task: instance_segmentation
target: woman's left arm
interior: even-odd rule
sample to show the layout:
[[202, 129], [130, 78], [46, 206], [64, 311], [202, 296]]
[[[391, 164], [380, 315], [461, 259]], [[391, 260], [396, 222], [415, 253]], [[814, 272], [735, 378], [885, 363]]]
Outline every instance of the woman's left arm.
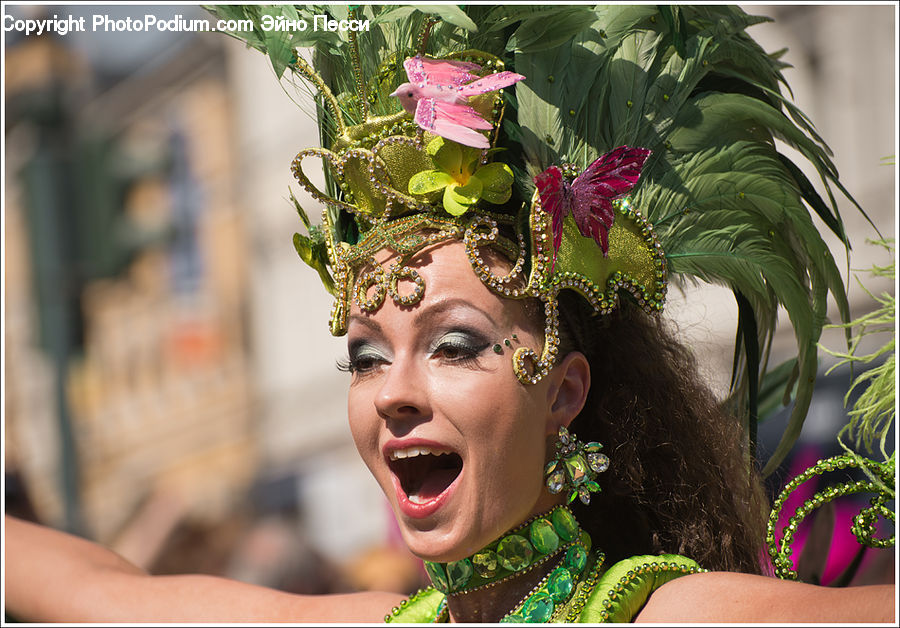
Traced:
[[634, 622], [651, 622], [784, 623], [789, 622], [894, 623], [896, 618], [895, 599], [895, 585], [879, 585], [835, 588], [814, 585], [757, 575], [722, 572], [711, 572], [689, 575], [669, 582], [653, 593], [645, 606], [637, 616]]

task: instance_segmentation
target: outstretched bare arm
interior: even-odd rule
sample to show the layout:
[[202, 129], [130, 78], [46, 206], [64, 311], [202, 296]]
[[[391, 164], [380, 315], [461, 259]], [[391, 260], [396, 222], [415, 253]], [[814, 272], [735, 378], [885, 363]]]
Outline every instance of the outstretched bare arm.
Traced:
[[833, 588], [749, 574], [718, 572], [711, 572], [686, 576], [669, 582], [656, 591], [636, 618], [636, 622], [788, 623], [793, 622], [816, 623], [895, 623], [895, 585], [879, 585]]
[[319, 596], [297, 595], [217, 577], [200, 575], [152, 576], [105, 548], [77, 537], [7, 516], [5, 520], [5, 570], [7, 612], [21, 620], [59, 622], [131, 622], [142, 621], [165, 622], [292, 622], [329, 621], [364, 622], [381, 621], [390, 608], [402, 599], [403, 595], [391, 593], [365, 593]]

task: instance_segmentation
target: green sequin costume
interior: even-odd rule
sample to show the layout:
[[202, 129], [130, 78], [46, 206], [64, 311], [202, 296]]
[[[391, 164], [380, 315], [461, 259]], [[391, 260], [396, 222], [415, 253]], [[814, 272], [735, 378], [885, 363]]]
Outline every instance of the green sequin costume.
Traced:
[[[608, 567], [604, 566], [603, 553], [594, 550], [590, 556], [587, 567], [575, 586], [573, 593], [565, 604], [559, 606], [547, 621], [573, 623], [631, 622], [643, 607], [653, 592], [667, 582], [684, 575], [704, 571], [692, 559], [672, 554], [638, 556], [622, 560]], [[447, 620], [447, 614], [443, 610], [446, 596], [432, 586], [420, 591], [394, 609], [385, 619], [389, 622], [412, 623], [427, 623]]]
[[[730, 288], [739, 308], [730, 398], [744, 423], [750, 455], [754, 456], [764, 383], [794, 400], [787, 428], [762, 473], [767, 476], [784, 460], [801, 431], [816, 382], [818, 345], [831, 298], [843, 325], [850, 325], [850, 310], [840, 268], [811, 218], [814, 212], [840, 241], [849, 246], [834, 189], [859, 207], [839, 181], [829, 149], [803, 113], [781, 91], [786, 85], [780, 53], [767, 54], [746, 30], [767, 19], [728, 5], [494, 5], [225, 5], [209, 8], [217, 17], [256, 26], [228, 33], [269, 56], [276, 77], [298, 81], [314, 92], [321, 145], [300, 151], [291, 166], [299, 183], [324, 206], [321, 225], [313, 225], [294, 198], [308, 235], [294, 234], [294, 247], [336, 298], [329, 330], [343, 336], [351, 304], [372, 313], [389, 298], [402, 307], [416, 304], [426, 292], [424, 280], [407, 262], [424, 247], [453, 238], [462, 241], [474, 272], [493, 292], [507, 298], [537, 298], [544, 303], [544, 347], [517, 347], [511, 365], [522, 384], [534, 384], [548, 373], [559, 357], [558, 294], [575, 290], [603, 317], [618, 307], [621, 295], [651, 313], [662, 310], [667, 284], [697, 280]], [[536, 589], [506, 619], [533, 613], [522, 621], [631, 621], [655, 589], [675, 577], [701, 568], [681, 556], [637, 556], [607, 567], [587, 542], [577, 568], [565, 564], [573, 583], [564, 596]], [[465, 70], [455, 89], [468, 88], [511, 71], [522, 79], [502, 89], [472, 89], [466, 117], [492, 148], [479, 154], [472, 143], [458, 144], [426, 118], [406, 110], [395, 90], [413, 80], [420, 88], [433, 85], [421, 65], [425, 60]], [[864, 544], [887, 547], [894, 539], [875, 539], [874, 520], [893, 517], [886, 505], [895, 495], [894, 456], [874, 468], [859, 459], [819, 462], [811, 475], [845, 466], [864, 466], [871, 482], [857, 482], [815, 497], [800, 508], [778, 540], [774, 525], [787, 496], [778, 498], [767, 538], [778, 576], [794, 577], [789, 545], [800, 519], [839, 493], [876, 491], [876, 499], [855, 520], [854, 531]], [[605, 208], [590, 205], [605, 227], [587, 234], [573, 214], [541, 189], [558, 172], [570, 187], [596, 164], [630, 146], [650, 153], [637, 178]], [[436, 621], [446, 618], [446, 594], [437, 588], [421, 591], [387, 617], [393, 621]], [[781, 307], [788, 312], [797, 343], [797, 358], [770, 370], [768, 356]], [[824, 200], [797, 164], [779, 150], [775, 137], [794, 147], [816, 173], [827, 193]], [[480, 256], [486, 246], [505, 255], [514, 266], [508, 275], [496, 276]], [[333, 31], [262, 29], [266, 21], [312, 24], [327, 17]], [[323, 190], [304, 173], [304, 160], [325, 163]], [[448, 567], [447, 579], [477, 572], [483, 561]], [[373, 255], [385, 247], [397, 254], [398, 262], [384, 269]], [[537, 559], [551, 561], [551, 549]]]
[[525, 597], [501, 618], [500, 623], [588, 622], [631, 621], [656, 588], [681, 575], [703, 571], [695, 561], [673, 554], [637, 556], [608, 565], [602, 550], [591, 551], [591, 540], [566, 506], [556, 506], [548, 512], [530, 518], [469, 557], [447, 563], [425, 562], [425, 568], [434, 586], [420, 591], [393, 609], [385, 618], [385, 622], [443, 622], [449, 620], [448, 597], [467, 595], [516, 579], [537, 568], [550, 564], [550, 569]]

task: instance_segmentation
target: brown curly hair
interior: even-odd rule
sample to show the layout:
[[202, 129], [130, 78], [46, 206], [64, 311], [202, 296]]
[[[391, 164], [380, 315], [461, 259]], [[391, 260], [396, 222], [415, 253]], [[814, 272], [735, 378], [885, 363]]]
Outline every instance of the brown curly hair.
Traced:
[[675, 553], [692, 558], [706, 569], [761, 573], [767, 501], [754, 463], [748, 459], [739, 421], [723, 411], [721, 404], [700, 379], [692, 353], [669, 333], [660, 317], [649, 316], [625, 298], [616, 313], [602, 317], [594, 316], [584, 299], [567, 290], [559, 295], [561, 355], [577, 350], [586, 356], [591, 366], [591, 387], [585, 407], [569, 428], [582, 441], [600, 441], [611, 461], [608, 471], [598, 477], [603, 491], [593, 495], [589, 507], [576, 502], [572, 508], [598, 548], [605, 552], [607, 564], [632, 555]]

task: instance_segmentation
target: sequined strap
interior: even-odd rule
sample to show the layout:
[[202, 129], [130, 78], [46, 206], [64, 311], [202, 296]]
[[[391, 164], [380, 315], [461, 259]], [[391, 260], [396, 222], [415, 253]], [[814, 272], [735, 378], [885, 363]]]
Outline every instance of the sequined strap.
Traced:
[[653, 592], [667, 582], [688, 574], [707, 571], [690, 559], [679, 555], [665, 554], [632, 557], [615, 563], [601, 575], [596, 576], [591, 572], [574, 596], [565, 620], [569, 622], [589, 623], [608, 622], [632, 622]]

